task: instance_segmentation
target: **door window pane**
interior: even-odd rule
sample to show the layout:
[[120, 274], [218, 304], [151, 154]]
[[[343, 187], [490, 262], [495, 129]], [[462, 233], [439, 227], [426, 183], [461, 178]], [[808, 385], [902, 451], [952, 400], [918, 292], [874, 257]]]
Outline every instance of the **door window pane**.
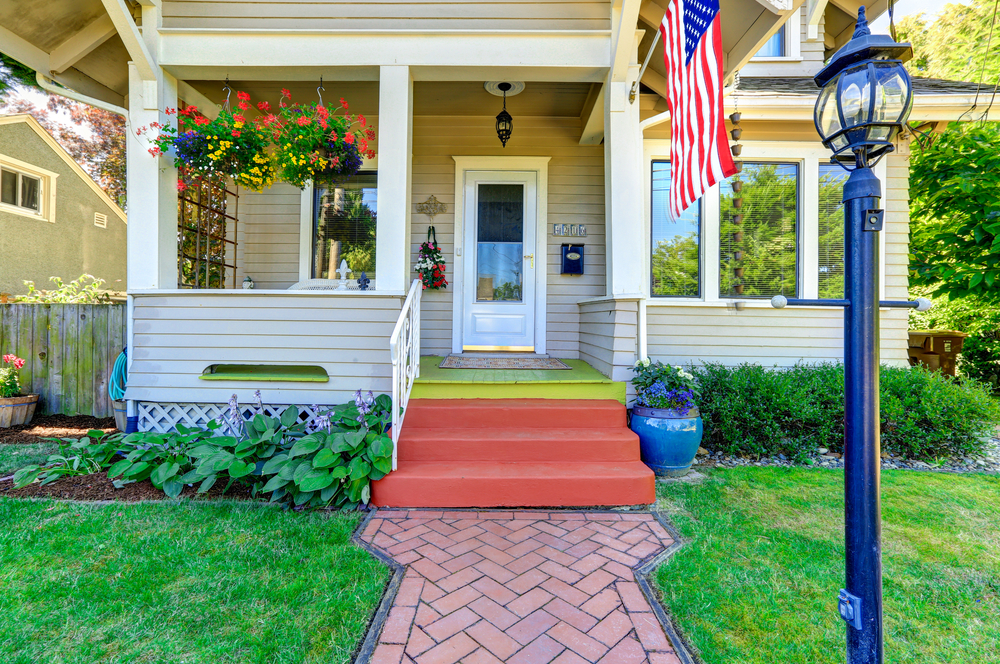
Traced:
[[21, 175], [21, 201], [20, 206], [37, 212], [39, 209], [39, 180], [30, 176]]
[[479, 184], [477, 192], [477, 301], [521, 301], [523, 276], [524, 186], [520, 184]]
[[651, 252], [651, 295], [662, 297], [698, 297], [700, 293], [700, 255], [701, 205], [700, 201], [686, 209], [679, 220], [671, 219], [668, 212], [671, 177], [671, 164], [667, 161], [653, 161], [652, 168], [651, 228], [652, 232]]
[[797, 264], [798, 168], [796, 164], [744, 163], [742, 172], [722, 182], [720, 189], [720, 297], [769, 298], [776, 294], [797, 295]]
[[0, 201], [6, 204], [17, 205], [18, 201], [17, 194], [17, 173], [5, 170], [0, 173]]
[[373, 281], [376, 273], [375, 254], [377, 215], [377, 175], [373, 173], [359, 173], [340, 183], [318, 185], [314, 187], [314, 205], [313, 278], [336, 279], [341, 278], [336, 271], [345, 260], [350, 271], [347, 278], [358, 279], [363, 271]]
[[843, 199], [843, 187], [847, 180], [849, 174], [837, 164], [820, 164], [819, 169], [818, 242], [818, 272], [819, 298], [844, 298], [844, 234], [845, 228]]

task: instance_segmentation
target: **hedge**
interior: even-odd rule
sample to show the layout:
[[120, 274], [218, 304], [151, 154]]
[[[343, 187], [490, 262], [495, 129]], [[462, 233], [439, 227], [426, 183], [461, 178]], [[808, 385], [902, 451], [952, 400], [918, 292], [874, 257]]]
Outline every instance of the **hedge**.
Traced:
[[[842, 364], [799, 365], [790, 369], [768, 368], [751, 363], [729, 368], [715, 363], [693, 368], [701, 386], [700, 408], [705, 427], [704, 447], [730, 454], [765, 456], [781, 454], [802, 460], [821, 446], [837, 453], [843, 450], [844, 422], [844, 368]], [[881, 449], [910, 459], [930, 461], [939, 458], [982, 454], [1000, 423], [1000, 404], [991, 395], [990, 390], [975, 381], [958, 381], [925, 369], [882, 366], [880, 373]]]

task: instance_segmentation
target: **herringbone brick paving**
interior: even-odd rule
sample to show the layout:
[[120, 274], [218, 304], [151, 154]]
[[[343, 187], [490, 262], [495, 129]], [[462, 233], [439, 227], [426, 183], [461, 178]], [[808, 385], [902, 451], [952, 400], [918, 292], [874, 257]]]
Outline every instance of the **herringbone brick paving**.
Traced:
[[676, 664], [680, 662], [636, 580], [633, 567], [673, 543], [669, 534], [650, 514], [594, 512], [379, 510], [360, 536], [406, 567], [406, 573], [370, 661], [374, 664], [446, 664], [461, 663], [562, 664]]

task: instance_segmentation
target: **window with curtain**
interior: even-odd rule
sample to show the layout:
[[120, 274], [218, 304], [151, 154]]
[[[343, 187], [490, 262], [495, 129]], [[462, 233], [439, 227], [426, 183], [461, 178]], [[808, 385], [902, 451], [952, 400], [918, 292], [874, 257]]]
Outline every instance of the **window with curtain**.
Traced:
[[849, 175], [843, 168], [834, 164], [819, 164], [818, 210], [818, 293], [820, 298], [833, 298], [838, 299], [844, 297], [844, 281], [845, 259], [844, 234], [845, 229], [844, 210], [842, 199], [843, 187]]
[[359, 278], [364, 271], [369, 279], [375, 280], [375, 265], [377, 203], [377, 175], [372, 172], [361, 172], [341, 182], [314, 185], [314, 224], [312, 278], [339, 279], [337, 271], [342, 261], [346, 261], [354, 279]]
[[700, 251], [701, 229], [701, 200], [689, 207], [678, 220], [671, 219], [668, 213], [671, 178], [671, 165], [669, 161], [652, 161], [651, 201], [651, 295], [655, 297], [700, 297], [701, 270]]
[[787, 24], [783, 24], [779, 29], [763, 46], [753, 57], [783, 57], [787, 55], [786, 46], [786, 32]]
[[769, 298], [778, 294], [797, 296], [799, 193], [799, 166], [794, 164], [744, 162], [742, 172], [723, 181], [720, 186], [720, 297], [749, 298]]

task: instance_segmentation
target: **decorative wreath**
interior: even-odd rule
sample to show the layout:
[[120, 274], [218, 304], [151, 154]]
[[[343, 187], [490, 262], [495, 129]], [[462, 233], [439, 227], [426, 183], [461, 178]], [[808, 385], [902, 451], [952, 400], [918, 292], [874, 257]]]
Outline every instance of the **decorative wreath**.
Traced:
[[445, 264], [442, 253], [437, 243], [435, 230], [433, 226], [428, 227], [427, 241], [422, 243], [419, 252], [419, 258], [415, 267], [420, 276], [424, 289], [437, 290], [446, 288], [448, 283], [445, 277]]

